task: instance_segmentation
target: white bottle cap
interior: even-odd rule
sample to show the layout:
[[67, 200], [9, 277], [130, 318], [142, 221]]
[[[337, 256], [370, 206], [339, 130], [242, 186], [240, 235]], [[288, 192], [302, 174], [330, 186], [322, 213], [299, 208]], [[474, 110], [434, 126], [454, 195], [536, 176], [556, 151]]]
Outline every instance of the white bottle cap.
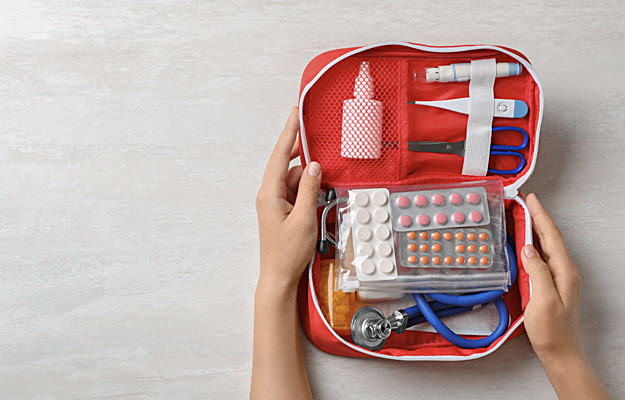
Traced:
[[363, 61], [360, 65], [359, 73], [356, 79], [353, 93], [355, 98], [360, 98], [373, 99], [374, 95], [374, 89], [373, 80], [371, 76], [369, 62]]

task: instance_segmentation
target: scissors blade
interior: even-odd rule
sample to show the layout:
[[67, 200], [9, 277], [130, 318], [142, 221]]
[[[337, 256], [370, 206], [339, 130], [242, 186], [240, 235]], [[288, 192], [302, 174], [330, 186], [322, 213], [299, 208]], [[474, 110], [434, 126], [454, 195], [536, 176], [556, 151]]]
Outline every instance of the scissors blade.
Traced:
[[456, 142], [443, 142], [421, 141], [412, 141], [408, 142], [408, 147], [409, 151], [422, 152], [436, 153], [451, 154], [455, 154], [459, 156], [464, 157], [464, 140]]

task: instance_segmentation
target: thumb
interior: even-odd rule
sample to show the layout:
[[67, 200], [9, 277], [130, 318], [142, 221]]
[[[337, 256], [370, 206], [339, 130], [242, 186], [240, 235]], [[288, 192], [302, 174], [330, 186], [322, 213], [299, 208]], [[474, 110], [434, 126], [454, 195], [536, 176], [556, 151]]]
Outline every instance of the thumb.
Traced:
[[529, 275], [532, 286], [532, 293], [542, 297], [549, 295], [557, 294], [557, 293], [549, 267], [542, 259], [533, 245], [526, 245], [521, 251], [523, 265], [526, 271]]
[[319, 163], [315, 162], [312, 162], [307, 165], [302, 174], [293, 211], [296, 213], [311, 213], [311, 215], [315, 215], [314, 211], [316, 210], [321, 180], [321, 167]]

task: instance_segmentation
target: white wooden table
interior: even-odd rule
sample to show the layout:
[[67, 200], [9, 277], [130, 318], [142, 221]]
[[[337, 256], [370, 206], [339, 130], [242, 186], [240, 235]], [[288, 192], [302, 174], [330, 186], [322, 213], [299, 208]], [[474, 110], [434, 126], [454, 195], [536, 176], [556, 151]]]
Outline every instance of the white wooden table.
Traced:
[[[529, 56], [542, 78], [546, 102], [539, 161], [526, 190], [538, 193], [561, 227], [583, 276], [582, 325], [586, 354], [615, 398], [624, 398], [625, 298], [625, 161], [625, 35], [623, 2], [416, 2], [412, 1], [308, 2], [153, 1], [149, 2], [37, 1], [0, 1], [0, 397], [10, 399], [162, 399], [247, 398], [251, 370], [253, 293], [258, 271], [257, 227], [253, 201], [268, 156], [297, 96], [301, 71], [312, 57], [328, 49], [393, 39], [438, 44], [494, 43], [519, 49]], [[323, 399], [406, 398], [555, 398], [549, 383], [525, 336], [509, 342], [488, 358], [460, 363], [408, 363], [340, 358], [322, 353], [304, 340], [304, 349], [314, 394]]]

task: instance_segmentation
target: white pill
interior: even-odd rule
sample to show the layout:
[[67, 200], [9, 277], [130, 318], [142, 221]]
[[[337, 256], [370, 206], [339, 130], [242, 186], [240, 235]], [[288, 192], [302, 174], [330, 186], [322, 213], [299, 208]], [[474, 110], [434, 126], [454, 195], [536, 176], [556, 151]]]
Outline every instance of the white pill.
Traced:
[[358, 206], [363, 207], [367, 206], [369, 202], [369, 198], [368, 198], [367, 194], [360, 192], [355, 195], [355, 202]]
[[372, 261], [368, 260], [364, 260], [361, 265], [361, 270], [364, 274], [368, 274], [369, 275], [374, 273], [375, 271], [375, 266]]
[[381, 272], [388, 274], [392, 273], [394, 269], [394, 263], [387, 259], [385, 259], [381, 261], [380, 262], [378, 266]]
[[373, 249], [370, 245], [366, 243], [363, 243], [358, 246], [358, 255], [361, 256], [369, 258], [373, 253]]
[[374, 211], [373, 215], [375, 220], [380, 223], [384, 223], [389, 219], [389, 215], [387, 211], [383, 208], [379, 208]]
[[386, 204], [388, 200], [388, 197], [385, 192], [381, 191], [376, 191], [372, 196], [373, 203], [379, 206], [382, 206]]
[[379, 226], [375, 229], [375, 231], [376, 237], [382, 240], [387, 240], [390, 236], [390, 232], [389, 228], [383, 225]]
[[370, 215], [368, 211], [363, 209], [361, 209], [356, 212], [356, 219], [359, 223], [364, 224], [365, 224], [369, 223], [370, 219]]
[[372, 233], [370, 229], [366, 227], [360, 226], [357, 230], [356, 234], [358, 239], [362, 241], [368, 241], [372, 238]]
[[377, 253], [384, 257], [389, 257], [392, 253], [392, 248], [389, 243], [383, 242], [377, 246]]

